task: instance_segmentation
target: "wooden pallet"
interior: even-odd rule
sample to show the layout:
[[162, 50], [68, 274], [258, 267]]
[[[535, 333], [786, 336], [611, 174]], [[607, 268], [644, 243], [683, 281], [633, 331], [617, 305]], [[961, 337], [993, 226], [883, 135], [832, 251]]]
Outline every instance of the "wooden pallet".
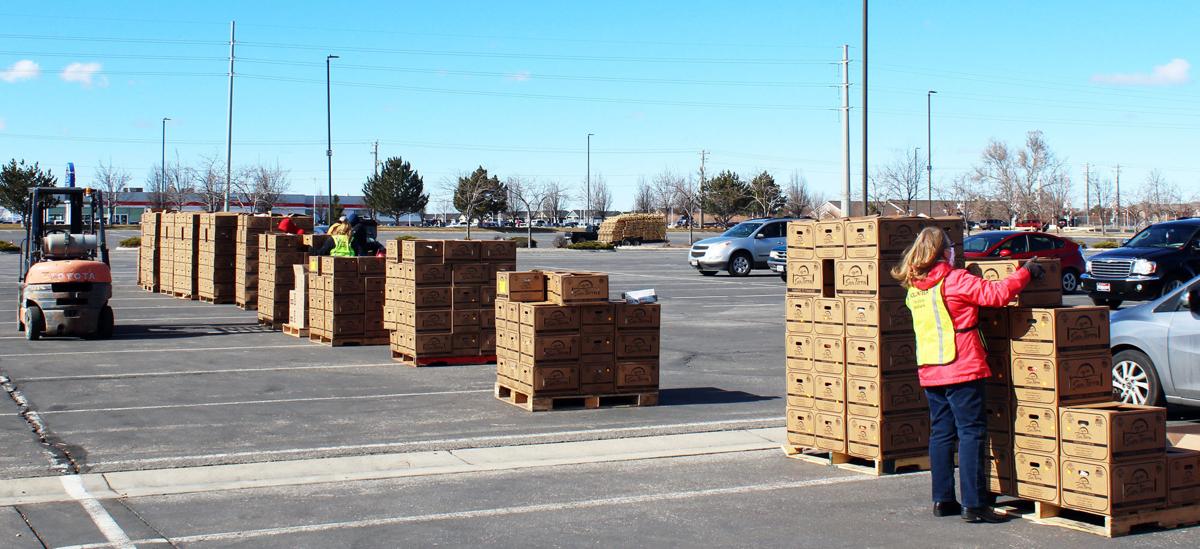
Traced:
[[151, 284], [140, 284], [139, 286], [144, 290], [148, 292], [155, 293], [159, 293], [160, 289], [159, 285]]
[[916, 455], [879, 459], [860, 458], [839, 452], [835, 452], [824, 449], [801, 447], [784, 444], [783, 449], [787, 457], [821, 465], [837, 467], [843, 469], [876, 476], [926, 471], [930, 469], [929, 457]]
[[393, 349], [391, 353], [392, 360], [413, 367], [438, 366], [469, 365], [473, 365], [490, 364], [495, 363], [497, 359], [496, 355], [445, 356], [423, 357], [418, 357], [405, 353], [397, 351]]
[[281, 321], [276, 321], [260, 317], [256, 319], [260, 326], [265, 326], [269, 327], [274, 330], [280, 330], [284, 323]]
[[995, 508], [998, 513], [1011, 517], [1025, 519], [1035, 523], [1055, 526], [1110, 538], [1128, 535], [1136, 531], [1171, 529], [1200, 524], [1200, 504], [1132, 511], [1114, 516], [1102, 515], [1069, 509], [1049, 503], [1024, 500], [1009, 500], [997, 504]]
[[309, 337], [309, 328], [298, 328], [285, 323], [281, 328], [283, 333], [294, 337], [303, 338]]
[[189, 292], [173, 291], [169, 294], [176, 298], [182, 299], [193, 300], [198, 300], [199, 298], [198, 294], [193, 294]]
[[331, 337], [321, 334], [314, 333], [310, 331], [308, 335], [310, 341], [324, 345], [328, 345], [333, 347], [348, 346], [364, 346], [389, 345], [389, 337], [374, 337], [370, 338], [362, 337], [353, 337], [337, 336]]
[[210, 297], [201, 295], [198, 298], [199, 301], [212, 304], [232, 304], [233, 300], [228, 297]]
[[249, 303], [238, 301], [235, 299], [234, 303], [237, 308], [244, 310], [253, 310], [257, 310], [257, 301], [253, 305], [253, 309], [251, 307]]
[[567, 409], [590, 409], [628, 406], [637, 407], [658, 405], [659, 391], [621, 394], [591, 395], [535, 396], [531, 397], [528, 393], [496, 383], [495, 388], [495, 397], [499, 400], [516, 406], [530, 412], [547, 411]]

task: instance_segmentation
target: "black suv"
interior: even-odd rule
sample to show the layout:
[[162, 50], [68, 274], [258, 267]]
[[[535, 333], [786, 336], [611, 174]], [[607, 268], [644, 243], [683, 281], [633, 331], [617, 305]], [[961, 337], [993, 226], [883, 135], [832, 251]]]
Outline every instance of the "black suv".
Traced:
[[1081, 276], [1081, 286], [1096, 305], [1106, 305], [1115, 309], [1125, 300], [1138, 300], [1153, 299], [1172, 291], [1200, 273], [1200, 219], [1181, 219], [1148, 226], [1118, 248], [1095, 255], [1086, 262], [1086, 273]]

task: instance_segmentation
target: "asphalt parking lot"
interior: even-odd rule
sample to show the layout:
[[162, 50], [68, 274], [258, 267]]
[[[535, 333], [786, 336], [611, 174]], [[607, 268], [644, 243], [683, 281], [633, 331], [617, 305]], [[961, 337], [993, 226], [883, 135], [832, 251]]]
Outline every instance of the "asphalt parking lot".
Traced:
[[[253, 312], [146, 293], [135, 285], [135, 251], [113, 252], [116, 335], [112, 341], [23, 340], [11, 315], [0, 320], [0, 372], [17, 398], [0, 400], [0, 479], [55, 478], [63, 472], [120, 474], [164, 470], [170, 475], [201, 475], [225, 465], [237, 476], [258, 465], [291, 462], [355, 464], [397, 456], [429, 456], [536, 445], [630, 442], [633, 447], [666, 437], [722, 432], [777, 431], [783, 426], [783, 283], [763, 270], [748, 278], [702, 277], [686, 266], [684, 251], [623, 251], [619, 252], [521, 251], [517, 267], [608, 271], [613, 291], [655, 288], [663, 306], [661, 406], [531, 414], [493, 399], [494, 365], [412, 368], [391, 362], [386, 347], [325, 347], [259, 328]], [[229, 483], [224, 488], [90, 500], [137, 545], [174, 543], [191, 546], [394, 546], [403, 539], [450, 545], [484, 542], [502, 545], [575, 546], [617, 543], [652, 545], [857, 545], [930, 546], [930, 531], [947, 546], [1012, 545], [1095, 545], [1097, 537], [1041, 526], [968, 527], [955, 520], [935, 522], [926, 511], [928, 478], [920, 474], [878, 479], [785, 459], [770, 436], [745, 451], [715, 449], [713, 455], [624, 454], [596, 464], [582, 460], [406, 478], [347, 477], [276, 486]], [[74, 500], [0, 507], [0, 546], [66, 546], [106, 542], [95, 509]], [[0, 255], [0, 304], [14, 299], [16, 255]], [[1179, 543], [1194, 529], [1139, 536], [1139, 543], [1166, 546]], [[37, 438], [20, 412], [38, 420], [44, 441]], [[887, 528], [864, 530], [862, 523], [885, 524]], [[1083, 305], [1085, 296], [1070, 296], [1067, 302]]]

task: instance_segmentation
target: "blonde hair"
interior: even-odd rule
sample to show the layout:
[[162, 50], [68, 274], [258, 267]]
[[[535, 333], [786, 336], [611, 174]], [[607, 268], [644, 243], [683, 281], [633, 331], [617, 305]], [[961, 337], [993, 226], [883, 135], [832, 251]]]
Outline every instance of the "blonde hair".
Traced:
[[923, 279], [936, 263], [942, 260], [945, 250], [953, 246], [948, 235], [941, 229], [934, 227], [926, 227], [917, 236], [915, 240], [904, 252], [902, 261], [890, 270], [891, 275], [905, 287], [910, 287], [918, 280]]
[[335, 223], [329, 227], [328, 234], [333, 235], [347, 235], [350, 233], [349, 226], [341, 221]]

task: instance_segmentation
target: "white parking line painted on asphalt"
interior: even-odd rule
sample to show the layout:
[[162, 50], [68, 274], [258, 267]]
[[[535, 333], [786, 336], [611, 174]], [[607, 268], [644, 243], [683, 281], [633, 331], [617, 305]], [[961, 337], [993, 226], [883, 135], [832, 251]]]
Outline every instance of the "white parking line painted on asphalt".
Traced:
[[750, 294], [746, 295], [722, 296], [707, 295], [697, 296], [663, 296], [662, 301], [694, 299], [713, 299], [719, 297], [753, 298], [756, 297], [783, 297], [783, 294]]
[[208, 461], [219, 459], [259, 456], [279, 456], [315, 452], [374, 450], [393, 448], [400, 448], [421, 445], [459, 445], [501, 440], [549, 438], [596, 434], [628, 434], [663, 429], [663, 430], [735, 424], [752, 424], [771, 427], [782, 426], [785, 418], [777, 416], [756, 418], [720, 420], [686, 423], [651, 425], [597, 429], [586, 429], [537, 433], [500, 435], [383, 443], [298, 448], [275, 450], [260, 450], [241, 452], [231, 452], [186, 456], [172, 456], [152, 458], [88, 462], [94, 467], [134, 466], [158, 463]]
[[[172, 537], [168, 540], [155, 538], [135, 540], [138, 545], [177, 544], [236, 541], [276, 536], [305, 534], [354, 529], [440, 521], [479, 519], [534, 513], [546, 513], [614, 506], [624, 506], [691, 499], [798, 489], [861, 482], [885, 482], [899, 478], [909, 478], [913, 475], [877, 477], [862, 475], [848, 475], [787, 482], [779, 482], [661, 493], [548, 503], [418, 515], [412, 515], [246, 530]], [[107, 544], [85, 544], [67, 547], [63, 549], [99, 549]]]
[[124, 349], [97, 351], [78, 351], [7, 354], [0, 355], [0, 358], [6, 358], [36, 356], [73, 355], [92, 354], [144, 353], [162, 353], [235, 350], [253, 350], [262, 349], [315, 347], [304, 340], [302, 343], [290, 345], [254, 346], [220, 347], [188, 348], [156, 349]]
[[[119, 327], [123, 322], [157, 321], [163, 324], [167, 324], [188, 323], [197, 321], [218, 320], [254, 320], [256, 317], [248, 315], [232, 316], [202, 317], [188, 318], [171, 317], [157, 318], [136, 318], [126, 319], [118, 316], [116, 320]], [[0, 321], [0, 324], [7, 324], [16, 325], [17, 321]], [[117, 309], [118, 312], [122, 309]]]
[[67, 494], [78, 502], [83, 508], [108, 542], [101, 546], [108, 547], [115, 547], [121, 549], [136, 549], [135, 545], [128, 536], [120, 527], [99, 501], [92, 497], [83, 485], [81, 477], [77, 475], [67, 475], [60, 477], [61, 483]]
[[494, 389], [475, 389], [470, 390], [435, 391], [412, 393], [395, 393], [371, 395], [359, 395], [324, 397], [314, 397], [279, 399], [271, 399], [196, 403], [161, 405], [138, 406], [45, 411], [39, 412], [43, 415], [51, 415], [153, 410], [229, 406], [307, 402], [377, 399], [462, 394], [489, 393]]
[[387, 367], [395, 367], [399, 364], [393, 361], [386, 363], [354, 364], [329, 364], [277, 367], [204, 370], [195, 370], [152, 372], [84, 375], [50, 376], [22, 378], [20, 381], [22, 385], [35, 382], [124, 379], [150, 377], [162, 377], [185, 376], [212, 374], [234, 374], [272, 372], [281, 371], [328, 370]]

